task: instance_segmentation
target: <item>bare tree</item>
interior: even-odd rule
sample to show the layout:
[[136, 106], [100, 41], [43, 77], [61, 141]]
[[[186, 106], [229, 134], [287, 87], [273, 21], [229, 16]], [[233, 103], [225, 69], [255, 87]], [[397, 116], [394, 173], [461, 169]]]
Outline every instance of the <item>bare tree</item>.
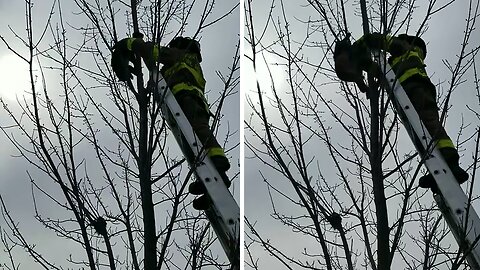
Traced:
[[[76, 0], [71, 3], [52, 1], [49, 16], [38, 25], [33, 1], [27, 0], [25, 4], [25, 35], [15, 27], [9, 28], [17, 40], [9, 40], [2, 35], [1, 39], [8, 49], [28, 64], [31, 84], [31, 94], [17, 100], [19, 105], [13, 105], [1, 100], [4, 111], [9, 117], [0, 128], [21, 156], [31, 165], [28, 175], [31, 186], [35, 218], [39, 223], [35, 232], [39, 234], [41, 225], [65, 240], [65, 249], [71, 249], [69, 258], [60, 257], [51, 252], [42, 252], [49, 243], [33, 243], [24, 231], [26, 226], [15, 219], [15, 201], [7, 201], [0, 195], [3, 223], [0, 233], [6, 256], [10, 260], [0, 262], [5, 269], [33, 268], [17, 259], [22, 250], [30, 256], [36, 268], [51, 269], [79, 268], [100, 269], [220, 269], [228, 265], [226, 258], [215, 243], [216, 238], [202, 212], [193, 211], [186, 187], [192, 176], [172, 137], [147, 85], [140, 59], [134, 65], [135, 77], [126, 84], [117, 81], [110, 67], [111, 50], [115, 42], [136, 32], [144, 33], [145, 38], [164, 45], [175, 36], [185, 35], [200, 39], [221, 30], [222, 21], [228, 20], [238, 12], [238, 3], [233, 2], [220, 4], [215, 1], [92, 1]], [[227, 48], [230, 58], [220, 63], [204, 62], [204, 73], [216, 81], [210, 81], [211, 108], [215, 113], [216, 130], [221, 126], [224, 144], [234, 163], [238, 158], [238, 128], [222, 120], [225, 104], [238, 104], [239, 68], [239, 42]], [[215, 52], [203, 47], [204, 59]], [[56, 208], [54, 215], [44, 209]], [[56, 83], [52, 75], [60, 76], [60, 81]], [[34, 70], [37, 62], [41, 70]], [[232, 175], [233, 181], [239, 175]]]
[[[423, 173], [422, 164], [392, 107], [392, 101], [383, 87], [368, 76], [369, 96], [365, 96], [355, 85], [339, 81], [333, 70], [333, 45], [350, 33], [357, 39], [369, 31], [395, 35], [403, 33], [419, 34], [427, 41], [432, 20], [451, 9], [467, 15], [463, 27], [463, 40], [458, 40], [459, 48], [444, 50], [442, 56], [447, 71], [438, 86], [444, 117], [451, 107], [469, 113], [462, 116], [460, 124], [454, 127], [458, 130], [456, 142], [463, 155], [463, 165], [468, 168], [472, 179], [467, 187], [471, 200], [475, 201], [474, 183], [478, 164], [478, 137], [480, 125], [477, 112], [480, 105], [477, 99], [467, 106], [453, 102], [468, 102], [458, 97], [460, 89], [478, 89], [476, 58], [480, 45], [478, 39], [472, 39], [479, 11], [478, 2], [472, 1], [460, 7], [458, 1], [439, 2], [399, 1], [392, 3], [385, 1], [356, 2], [342, 1], [309, 1], [303, 4], [272, 0], [268, 8], [252, 1], [245, 1], [245, 66], [257, 74], [257, 80], [246, 89], [248, 106], [245, 113], [247, 161], [246, 167], [257, 167], [260, 173], [246, 175], [246, 197], [252, 192], [259, 198], [259, 183], [265, 183], [264, 200], [254, 199], [254, 205], [271, 204], [271, 218], [248, 217], [256, 211], [246, 203], [246, 269], [265, 269], [265, 265], [288, 269], [466, 269], [465, 255], [455, 242], [434, 203], [429, 191], [417, 188], [416, 179]], [[471, 91], [468, 96], [479, 98]], [[273, 236], [271, 230], [282, 237]], [[258, 16], [266, 11], [268, 16]], [[255, 191], [248, 186], [256, 186]]]

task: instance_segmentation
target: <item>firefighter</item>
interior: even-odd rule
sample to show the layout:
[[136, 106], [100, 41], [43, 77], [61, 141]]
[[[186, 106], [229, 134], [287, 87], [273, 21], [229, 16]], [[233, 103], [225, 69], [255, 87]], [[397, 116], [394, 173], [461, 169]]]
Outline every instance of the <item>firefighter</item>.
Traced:
[[[152, 42], [143, 42], [142, 36], [132, 38], [126, 38], [116, 43], [112, 55], [112, 68], [120, 81], [128, 81], [132, 76], [133, 68], [129, 66], [129, 62], [134, 60], [136, 55], [141, 57], [149, 70], [156, 68], [158, 63], [163, 64], [160, 72], [174, 95], [200, 141], [205, 148], [208, 156], [221, 176], [228, 189], [231, 183], [225, 172], [230, 168], [230, 164], [222, 148], [217, 141], [210, 128], [209, 124], [210, 112], [204, 94], [206, 82], [200, 65], [202, 58], [198, 41], [187, 37], [176, 37], [166, 47], [157, 45]], [[209, 198], [205, 195], [206, 190], [202, 182], [196, 181], [189, 185], [189, 192], [195, 195], [204, 195], [193, 200], [193, 207], [198, 210], [204, 210], [209, 207]]]
[[[378, 71], [378, 66], [370, 57], [369, 50], [382, 50], [387, 51], [390, 55], [388, 61], [396, 75], [398, 81], [402, 86], [428, 131], [459, 184], [461, 184], [468, 180], [468, 173], [459, 166], [459, 155], [452, 141], [447, 134], [439, 119], [437, 102], [436, 101], [436, 89], [426, 73], [424, 61], [427, 54], [427, 50], [425, 42], [419, 37], [402, 34], [397, 37], [375, 33], [365, 35], [351, 45], [348, 51], [357, 59], [353, 62], [359, 69], [367, 71]], [[424, 188], [434, 188], [434, 181], [432, 176], [429, 174], [419, 178], [419, 185]]]

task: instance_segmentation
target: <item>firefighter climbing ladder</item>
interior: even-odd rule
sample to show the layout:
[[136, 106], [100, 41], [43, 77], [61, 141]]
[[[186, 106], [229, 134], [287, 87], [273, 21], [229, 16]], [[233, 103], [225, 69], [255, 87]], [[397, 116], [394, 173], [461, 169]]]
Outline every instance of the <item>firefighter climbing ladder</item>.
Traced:
[[[226, 187], [221, 177], [211, 161], [205, 154], [201, 143], [195, 134], [190, 124], [179, 105], [160, 74], [156, 70], [150, 73], [153, 82], [156, 82], [155, 95], [161, 111], [185, 156], [192, 155], [201, 159], [195, 164], [189, 164], [197, 177], [197, 180], [202, 181], [206, 188], [207, 194], [211, 201], [211, 206], [205, 211], [206, 215], [231, 263], [233, 270], [239, 270], [240, 261], [239, 257], [240, 229], [240, 216], [239, 207], [232, 195]], [[190, 158], [186, 158], [189, 163], [193, 163]]]
[[434, 194], [434, 198], [440, 210], [463, 253], [466, 257], [468, 263], [472, 269], [480, 269], [480, 244], [478, 244], [480, 235], [480, 220], [477, 214], [469, 202], [467, 197], [456, 180], [437, 148], [431, 145], [431, 138], [401, 85], [397, 81], [394, 73], [384, 57], [378, 57], [380, 66], [386, 71], [385, 78], [391, 92], [394, 95], [393, 102], [397, 111], [401, 117], [403, 123], [407, 129], [408, 133], [419, 153], [428, 153], [428, 157], [424, 157], [426, 167], [433, 176], [438, 187], [438, 193]]

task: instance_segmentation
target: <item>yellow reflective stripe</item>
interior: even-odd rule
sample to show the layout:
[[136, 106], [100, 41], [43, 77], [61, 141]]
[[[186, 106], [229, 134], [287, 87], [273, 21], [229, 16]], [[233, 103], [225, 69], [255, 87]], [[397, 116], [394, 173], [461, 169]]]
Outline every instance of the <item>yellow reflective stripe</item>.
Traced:
[[418, 51], [414, 49], [414, 50], [409, 51], [408, 56], [409, 57], [410, 57], [414, 56], [419, 58], [422, 59], [419, 52]]
[[395, 66], [397, 64], [401, 61], [403, 61], [408, 57], [406, 57], [407, 55], [405, 54], [403, 55], [402, 55], [393, 59], [391, 65], [391, 66]]
[[417, 74], [422, 76], [424, 77], [428, 77], [426, 73], [421, 70], [417, 68], [411, 68], [413, 69], [409, 69], [402, 74], [398, 79], [399, 83], [404, 82], [404, 81], [412, 76]]
[[450, 139], [439, 139], [438, 141], [437, 139], [437, 144], [436, 144], [439, 149], [444, 148], [455, 148], [454, 144], [453, 143]]
[[203, 93], [200, 88], [196, 87], [197, 86], [190, 85], [186, 83], [179, 83], [172, 87], [171, 91], [174, 95], [181, 91], [185, 91], [183, 90], [190, 91], [194, 91], [197, 96], [201, 98], [204, 104], [206, 112], [210, 112], [208, 103]]
[[398, 57], [397, 57], [392, 61], [391, 66], [394, 66], [401, 61], [404, 61], [409, 58], [414, 56], [419, 58], [422, 59], [420, 56], [419, 52], [411, 50], [411, 51], [408, 52]]
[[179, 62], [181, 63], [177, 63], [168, 69], [164, 72], [164, 77], [170, 77], [176, 72], [177, 72], [182, 69], [187, 69], [194, 77], [197, 82], [200, 86], [204, 86], [205, 85], [205, 81], [202, 75], [196, 70], [188, 65], [184, 62]]
[[413, 48], [414, 50], [422, 60], [425, 59], [425, 55], [423, 53], [422, 49], [420, 47], [416, 46]]
[[215, 156], [221, 156], [226, 157], [223, 149], [219, 147], [215, 147], [208, 149], [208, 154], [206, 154], [210, 157]]
[[185, 90], [192, 91], [196, 91], [200, 93], [203, 96], [202, 90], [199, 88], [195, 86], [185, 83], [179, 83], [175, 85], [174, 85], [171, 90], [173, 94], [175, 94], [181, 91]]
[[154, 45], [152, 55], [154, 61], [158, 62], [159, 58], [159, 49], [157, 45]]
[[127, 41], [127, 49], [131, 51], [132, 49], [133, 42], [138, 38], [128, 38]]

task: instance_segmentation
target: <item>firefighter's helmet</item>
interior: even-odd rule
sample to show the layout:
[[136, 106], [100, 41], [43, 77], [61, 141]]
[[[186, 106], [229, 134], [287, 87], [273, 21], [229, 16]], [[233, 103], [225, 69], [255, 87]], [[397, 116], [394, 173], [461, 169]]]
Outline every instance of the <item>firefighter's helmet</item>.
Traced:
[[198, 56], [199, 62], [203, 61], [202, 60], [201, 54], [200, 43], [197, 41], [191, 38], [187, 37], [175, 37], [168, 45], [168, 47], [173, 48], [182, 49], [195, 54]]
[[419, 37], [415, 36], [411, 36], [406, 34], [402, 34], [398, 36], [398, 38], [406, 41], [409, 43], [422, 49], [424, 55], [424, 59], [426, 57], [427, 53], [426, 42], [425, 44], [424, 40]]

